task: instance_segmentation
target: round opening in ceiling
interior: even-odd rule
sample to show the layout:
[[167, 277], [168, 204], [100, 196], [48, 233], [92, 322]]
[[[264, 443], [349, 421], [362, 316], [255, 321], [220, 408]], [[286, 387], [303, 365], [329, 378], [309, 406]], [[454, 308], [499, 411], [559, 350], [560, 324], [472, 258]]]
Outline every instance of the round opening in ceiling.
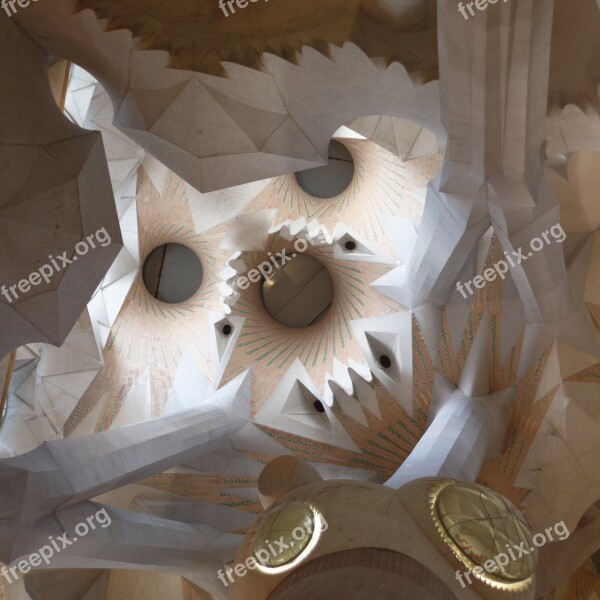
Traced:
[[380, 364], [382, 368], [387, 369], [388, 369], [392, 366], [392, 362], [388, 355], [381, 355], [379, 361]]
[[333, 281], [328, 271], [320, 261], [311, 256], [302, 254], [278, 266], [262, 284], [262, 298], [264, 306], [271, 317], [280, 324], [293, 328], [301, 328], [310, 326], [319, 321], [326, 313], [333, 302], [334, 290]]
[[314, 197], [323, 199], [336, 197], [346, 190], [352, 181], [355, 168], [352, 156], [345, 146], [336, 140], [331, 140], [328, 153], [329, 161], [327, 165], [295, 173], [297, 182], [305, 192]]
[[178, 244], [166, 244], [155, 249], [149, 254], [144, 263], [142, 275], [145, 286], [151, 295], [160, 301], [173, 304], [184, 302], [192, 297], [199, 290], [203, 277], [203, 270], [201, 262], [195, 253], [188, 247]]

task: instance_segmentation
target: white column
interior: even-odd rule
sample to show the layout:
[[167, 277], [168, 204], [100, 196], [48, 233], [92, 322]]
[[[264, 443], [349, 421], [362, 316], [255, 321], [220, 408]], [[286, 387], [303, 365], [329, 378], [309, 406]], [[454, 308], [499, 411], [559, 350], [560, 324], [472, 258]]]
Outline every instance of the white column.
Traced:
[[431, 424], [417, 445], [395, 474], [386, 482], [385, 486], [398, 489], [411, 481], [426, 477], [446, 477], [467, 482], [475, 482], [484, 461], [502, 450], [513, 390], [506, 390], [492, 395], [473, 398], [467, 396], [458, 388], [451, 395], [436, 414]]

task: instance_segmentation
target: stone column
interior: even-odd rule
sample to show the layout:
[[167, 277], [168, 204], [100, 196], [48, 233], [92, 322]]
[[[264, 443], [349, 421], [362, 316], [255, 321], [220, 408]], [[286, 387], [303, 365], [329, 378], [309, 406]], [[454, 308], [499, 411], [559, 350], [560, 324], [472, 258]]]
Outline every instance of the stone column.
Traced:
[[[442, 173], [429, 185], [424, 219], [399, 300], [411, 308], [429, 301], [443, 306], [457, 292], [455, 287], [469, 256], [475, 255], [476, 246], [484, 232], [493, 225], [505, 251], [510, 254], [521, 246], [527, 256], [530, 241], [559, 222], [558, 207], [544, 180], [543, 167], [553, 0], [511, 0], [490, 5], [479, 11], [472, 2], [458, 4], [455, 0], [438, 0], [438, 35], [439, 39], [442, 121], [448, 133], [448, 144]], [[569, 290], [562, 247], [559, 243], [550, 243], [510, 270], [530, 321], [552, 321], [563, 315], [569, 307]]]
[[426, 477], [445, 477], [471, 483], [475, 482], [484, 461], [498, 454], [502, 451], [507, 423], [510, 413], [513, 389], [504, 390], [495, 394], [470, 398], [458, 388], [448, 397], [434, 417], [429, 427], [416, 446], [395, 474], [386, 482], [385, 486], [398, 489], [409, 482]]

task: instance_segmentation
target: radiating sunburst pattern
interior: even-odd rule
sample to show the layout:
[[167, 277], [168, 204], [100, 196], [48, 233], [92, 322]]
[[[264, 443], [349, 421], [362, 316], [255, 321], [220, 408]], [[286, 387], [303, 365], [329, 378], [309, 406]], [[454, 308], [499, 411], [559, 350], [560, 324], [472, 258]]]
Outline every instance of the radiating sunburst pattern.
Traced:
[[[480, 326], [488, 328], [487, 362], [490, 393], [510, 388], [516, 388], [507, 434], [505, 450], [501, 457], [484, 465], [478, 481], [502, 493], [516, 504], [520, 504], [529, 491], [513, 486], [525, 458], [557, 389], [555, 387], [538, 399], [538, 391], [547, 361], [550, 348], [535, 360], [521, 378], [517, 377], [521, 356], [524, 332], [516, 336], [516, 340], [507, 351], [505, 360], [501, 360], [503, 307], [500, 300], [504, 283], [498, 281], [481, 290], [473, 298], [460, 339], [455, 345], [449, 323], [448, 309], [442, 310], [439, 342], [435, 354], [429, 351], [422, 330], [426, 324], [413, 314], [413, 382], [412, 415], [407, 414], [394, 399], [387, 397], [385, 389], [378, 382], [373, 383], [383, 418], [377, 419], [367, 409], [363, 409], [369, 425], [366, 427], [342, 412], [339, 406], [333, 410], [343, 427], [361, 450], [361, 454], [354, 453], [294, 435], [264, 428], [274, 438], [296, 454], [308, 460], [329, 462], [348, 467], [359, 466], [385, 476], [393, 474], [418, 442], [426, 427], [435, 374], [440, 374], [454, 384], [458, 383]], [[496, 261], [501, 250], [495, 237], [492, 241], [484, 269]]]
[[[450, 333], [444, 324], [439, 346], [437, 362], [433, 361], [423, 341], [418, 322], [414, 318], [414, 381], [413, 414], [408, 414], [380, 383], [375, 380], [372, 384], [381, 417], [376, 415], [363, 405], [366, 426], [346, 413], [337, 405], [332, 409], [336, 417], [360, 450], [355, 452], [264, 426], [260, 428], [296, 455], [306, 460], [362, 469], [387, 477], [394, 473], [414, 448], [426, 429], [432, 390], [434, 373], [460, 375], [464, 361], [460, 354], [473, 344], [475, 318], [478, 326], [484, 326], [481, 314], [475, 314], [480, 301], [475, 301], [466, 326], [459, 353], [454, 354], [450, 346]], [[490, 375], [490, 383], [496, 381], [495, 390], [516, 387], [505, 450], [501, 457], [484, 465], [478, 481], [498, 491], [519, 505], [530, 490], [514, 487], [514, 483], [537, 431], [556, 392], [556, 387], [537, 400], [537, 391], [547, 362], [548, 352], [544, 353], [518, 382], [517, 377], [518, 358], [522, 342], [522, 338], [509, 350], [506, 362], [494, 361], [494, 350], [489, 347], [489, 358], [494, 363]], [[501, 310], [489, 314], [487, 325], [493, 329]]]
[[[538, 399], [538, 391], [551, 347], [533, 361], [523, 377], [517, 379], [524, 338], [524, 329], [516, 338], [515, 343], [505, 351], [506, 358], [502, 361], [502, 322], [504, 318], [513, 319], [513, 315], [506, 315], [502, 299], [505, 280], [498, 279], [475, 294], [459, 344], [453, 343], [447, 308], [442, 313], [440, 341], [435, 362], [435, 370], [454, 384], [458, 383], [479, 328], [488, 327], [487, 359], [489, 392], [494, 393], [504, 389], [515, 388], [504, 453], [499, 458], [483, 465], [478, 481], [501, 493], [519, 506], [530, 490], [513, 487], [531, 445], [558, 388], [553, 389]], [[429, 355], [417, 319], [414, 343], [414, 398], [421, 398], [421, 402], [428, 405], [433, 387], [434, 359]], [[502, 255], [501, 247], [494, 235], [483, 270], [494, 264]]]
[[[323, 391], [327, 375], [331, 375], [334, 356], [345, 365], [351, 360], [365, 363], [350, 325], [351, 321], [374, 316], [384, 316], [404, 309], [371, 288], [370, 284], [390, 270], [390, 265], [336, 260], [331, 247], [314, 245], [307, 252], [322, 261], [334, 279], [336, 291], [334, 305], [318, 326], [299, 331], [280, 326], [266, 313], [260, 297], [260, 285], [255, 285], [243, 293], [231, 314], [248, 319], [222, 381], [227, 382], [250, 366], [253, 370], [252, 414], [256, 414], [277, 383], [280, 377], [296, 358], [300, 359], [313, 381]], [[333, 231], [339, 222], [391, 254], [391, 242], [385, 231], [380, 217], [387, 215], [420, 221], [424, 206], [424, 189], [441, 168], [443, 153], [405, 163], [369, 140], [340, 139], [352, 155], [355, 166], [354, 180], [346, 190], [334, 198], [324, 199], [314, 198], [302, 190], [293, 174], [273, 179], [245, 210], [246, 215], [275, 208], [274, 223], [305, 218]], [[266, 253], [285, 249], [292, 253], [294, 245], [278, 236], [271, 236], [264, 252], [243, 254], [248, 270], [269, 258]], [[271, 371], [277, 375], [264, 377]]]
[[551, 347], [538, 359], [521, 380], [516, 383], [511, 415], [507, 433], [505, 452], [499, 458], [484, 465], [480, 473], [479, 481], [501, 493], [515, 504], [522, 507], [524, 499], [532, 490], [516, 487], [515, 482], [533, 441], [557, 391], [558, 386], [549, 391], [540, 398], [536, 397], [548, 359]]
[[[309, 327], [301, 329], [294, 329], [278, 324], [267, 312], [262, 301], [260, 284], [255, 284], [242, 291], [239, 299], [232, 310], [232, 315], [246, 318], [243, 330], [224, 375], [223, 382], [226, 383], [250, 367], [253, 373], [251, 415], [256, 414], [286, 371], [296, 359], [300, 360], [314, 383], [323, 391], [328, 373], [332, 375], [334, 358], [346, 365], [352, 360], [364, 363], [360, 348], [351, 328], [351, 321], [372, 316], [384, 316], [404, 309], [372, 288], [370, 284], [389, 270], [390, 266], [370, 263], [341, 261], [335, 258], [331, 245], [310, 246], [306, 254], [318, 259], [328, 271], [333, 281], [335, 293], [332, 305], [320, 321]], [[269, 252], [276, 253], [285, 249], [288, 256], [294, 255], [294, 244], [275, 234], [270, 236], [265, 252], [247, 252], [243, 254], [244, 262], [249, 270], [267, 260]]]
[[96, 430], [108, 429], [121, 408], [126, 395], [148, 368], [152, 402], [151, 417], [162, 415], [169, 390], [183, 349], [187, 348], [195, 357], [200, 368], [209, 376], [209, 331], [208, 312], [221, 308], [217, 286], [221, 281], [218, 274], [228, 253], [218, 249], [227, 227], [222, 225], [202, 234], [196, 234], [189, 209], [185, 183], [171, 172], [168, 176], [163, 190], [158, 190], [144, 169], [139, 169], [137, 201], [140, 243], [140, 256], [145, 257], [155, 248], [167, 243], [178, 243], [191, 248], [200, 258], [204, 270], [202, 283], [196, 294], [186, 302], [173, 305], [162, 303], [149, 294], [139, 273], [104, 348], [105, 366], [85, 394], [66, 424], [65, 434], [69, 435], [94, 407], [101, 403], [102, 408], [97, 418]]
[[[207, 379], [212, 380], [213, 366], [210, 351], [209, 312], [222, 312], [219, 272], [225, 267], [233, 251], [221, 250], [220, 246], [231, 224], [227, 222], [199, 234], [195, 233], [185, 182], [170, 172], [162, 190], [158, 189], [149, 174], [139, 169], [137, 200], [141, 257], [164, 243], [181, 243], [193, 249], [202, 261], [204, 278], [198, 293], [187, 302], [175, 305], [161, 303], [150, 296], [139, 275], [110, 334], [104, 353], [105, 366], [76, 407], [65, 427], [65, 434], [70, 435], [91, 412], [96, 431], [109, 428], [121, 409], [127, 396], [147, 370], [151, 387], [151, 417], [162, 414], [183, 349], [189, 348]], [[246, 318], [244, 329], [222, 380], [214, 385], [223, 384], [246, 368], [253, 367], [252, 409], [259, 407], [293, 358], [299, 357], [315, 382], [322, 390], [333, 363], [333, 356], [346, 365], [350, 359], [364, 362], [350, 327], [350, 321], [402, 310], [399, 306], [370, 287], [370, 283], [389, 271], [391, 265], [338, 260], [334, 258], [332, 247], [309, 248], [326, 266], [336, 282], [336, 306], [318, 326], [304, 331], [286, 331], [268, 316], [260, 300], [259, 286], [254, 285], [239, 300], [232, 314]], [[300, 189], [294, 175], [271, 180], [243, 212], [249, 214], [272, 208], [276, 208], [275, 223], [302, 217], [319, 222], [332, 230], [339, 221], [391, 253], [391, 245], [382, 227], [380, 214], [419, 220], [423, 212], [425, 186], [441, 167], [442, 154], [405, 163], [369, 140], [342, 140], [352, 153], [355, 164], [355, 177], [348, 189], [336, 198], [314, 199]], [[259, 253], [244, 256], [249, 267], [262, 259]], [[286, 241], [272, 236], [270, 248], [285, 247]]]
[[334, 198], [320, 199], [310, 196], [299, 185], [294, 174], [274, 178], [263, 192], [245, 209], [247, 213], [276, 208], [277, 212], [274, 222], [278, 223], [303, 217], [308, 221], [315, 220], [332, 231], [339, 222], [351, 227], [359, 234], [387, 250], [391, 249], [390, 241], [382, 226], [379, 215], [390, 215], [420, 221], [424, 209], [425, 189], [429, 181], [439, 173], [443, 160], [443, 153], [417, 159], [406, 163], [371, 141], [338, 138], [350, 152], [354, 160], [355, 174], [351, 185], [343, 192]]
[[[433, 373], [441, 373], [450, 383], [458, 384], [479, 328], [488, 327], [487, 357], [489, 386], [490, 394], [505, 389], [514, 388], [515, 392], [507, 434], [505, 450], [501, 457], [484, 465], [478, 481], [501, 493], [519, 506], [530, 490], [513, 487], [531, 445], [554, 396], [558, 388], [553, 389], [538, 399], [538, 391], [551, 347], [533, 361], [523, 377], [517, 378], [523, 345], [524, 329], [516, 338], [515, 342], [505, 353], [506, 357], [502, 361], [502, 322], [504, 318], [513, 319], [513, 315], [506, 315], [502, 300], [505, 281], [498, 279], [475, 294], [458, 346], [453, 342], [447, 309], [442, 311], [441, 328], [439, 346], [435, 357], [430, 356], [422, 334], [418, 319], [414, 318], [413, 360], [414, 380], [414, 399], [424, 407], [429, 405], [433, 388]], [[483, 270], [494, 264], [502, 255], [501, 247], [494, 235]]]
[[374, 381], [372, 385], [373, 394], [377, 403], [378, 415], [364, 407], [364, 413], [367, 424], [361, 423], [346, 413], [336, 404], [333, 408], [334, 414], [359, 449], [359, 453], [284, 432], [265, 426], [259, 427], [297, 456], [308, 461], [325, 463], [366, 470], [387, 477], [391, 476], [410, 453], [425, 431], [424, 421], [408, 414], [380, 383]]

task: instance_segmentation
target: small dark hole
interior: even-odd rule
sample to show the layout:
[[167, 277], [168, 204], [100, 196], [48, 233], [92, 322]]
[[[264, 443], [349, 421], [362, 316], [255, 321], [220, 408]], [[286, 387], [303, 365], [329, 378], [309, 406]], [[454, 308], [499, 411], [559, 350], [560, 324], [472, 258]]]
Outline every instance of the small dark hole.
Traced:
[[353, 241], [347, 241], [345, 244], [345, 248], [350, 251], [355, 250], [356, 248], [356, 243]]
[[321, 401], [320, 400], [316, 400], [314, 403], [314, 407], [316, 411], [320, 413], [324, 413], [325, 411], [325, 409]]
[[381, 366], [386, 369], [390, 368], [392, 366], [392, 362], [390, 358], [386, 355], [381, 355], [379, 361]]
[[225, 336], [229, 336], [232, 332], [232, 328], [231, 325], [225, 325], [222, 330], [222, 331]]

